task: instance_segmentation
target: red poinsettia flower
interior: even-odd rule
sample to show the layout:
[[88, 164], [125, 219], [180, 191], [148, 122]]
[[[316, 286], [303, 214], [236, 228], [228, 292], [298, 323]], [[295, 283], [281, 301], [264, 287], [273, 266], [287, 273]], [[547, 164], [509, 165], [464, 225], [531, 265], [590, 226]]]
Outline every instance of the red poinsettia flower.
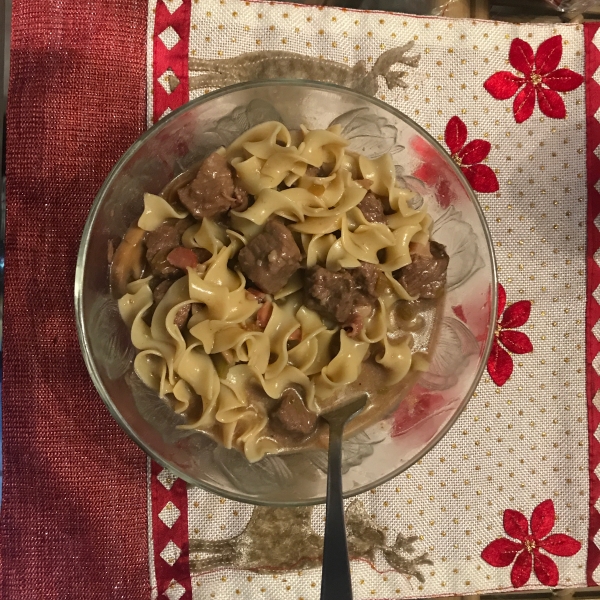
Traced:
[[509, 52], [509, 61], [513, 68], [520, 72], [522, 76], [516, 75], [508, 71], [497, 72], [485, 81], [484, 88], [497, 100], [506, 100], [516, 94], [513, 105], [513, 110], [516, 122], [521, 124], [533, 114], [537, 95], [537, 102], [542, 113], [551, 118], [562, 119], [566, 118], [566, 108], [563, 100], [558, 92], [566, 92], [573, 91], [583, 83], [583, 76], [567, 68], [557, 69], [562, 57], [562, 37], [558, 35], [545, 40], [539, 47], [535, 55], [529, 43], [518, 38], [513, 40]]
[[500, 538], [493, 541], [482, 551], [481, 558], [494, 567], [507, 567], [514, 562], [511, 572], [511, 582], [515, 588], [524, 586], [530, 578], [532, 567], [537, 578], [542, 584], [551, 587], [557, 586], [559, 579], [559, 571], [554, 561], [540, 550], [556, 556], [566, 557], [575, 555], [581, 549], [581, 543], [569, 535], [563, 534], [549, 535], [555, 524], [555, 511], [553, 503], [551, 498], [538, 505], [531, 514], [531, 531], [526, 517], [518, 511], [510, 509], [504, 510], [503, 523], [505, 532], [516, 541], [505, 538]]
[[445, 142], [449, 149], [453, 159], [458, 165], [475, 191], [485, 193], [496, 192], [499, 188], [497, 177], [493, 170], [485, 164], [480, 164], [489, 154], [491, 147], [490, 142], [482, 139], [476, 139], [466, 143], [468, 134], [466, 125], [457, 115], [449, 120], [445, 130]]
[[523, 326], [529, 318], [531, 309], [531, 302], [527, 300], [522, 300], [515, 303], [506, 308], [506, 292], [500, 283], [498, 289], [498, 318], [494, 341], [488, 361], [488, 372], [493, 381], [499, 386], [504, 385], [511, 375], [513, 370], [513, 361], [509, 352], [517, 354], [525, 354], [533, 351], [533, 346], [527, 335], [519, 331], [514, 331], [515, 328]]

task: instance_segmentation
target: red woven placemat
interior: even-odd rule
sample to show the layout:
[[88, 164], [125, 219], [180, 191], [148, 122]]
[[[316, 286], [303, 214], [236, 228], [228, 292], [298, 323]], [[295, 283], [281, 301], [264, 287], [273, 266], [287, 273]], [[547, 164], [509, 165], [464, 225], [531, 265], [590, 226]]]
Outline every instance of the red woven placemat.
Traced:
[[145, 113], [146, 0], [18, 0], [14, 3], [7, 136], [7, 228], [3, 399], [4, 482], [0, 531], [3, 569], [2, 598], [148, 598], [146, 457], [129, 441], [109, 415], [92, 386], [81, 357], [74, 324], [73, 289], [76, 254], [85, 219], [98, 188], [119, 156], [144, 129]]

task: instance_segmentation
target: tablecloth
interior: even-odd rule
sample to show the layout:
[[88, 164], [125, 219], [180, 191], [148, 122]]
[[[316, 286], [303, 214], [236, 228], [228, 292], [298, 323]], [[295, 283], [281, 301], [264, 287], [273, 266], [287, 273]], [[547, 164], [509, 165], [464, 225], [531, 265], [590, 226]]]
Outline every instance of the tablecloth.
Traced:
[[[598, 444], [599, 325], [600, 249], [597, 146], [600, 142], [597, 25], [516, 25], [235, 0], [155, 0], [140, 2], [15, 2], [7, 152], [8, 213], [7, 224], [4, 399], [4, 492], [0, 528], [3, 594], [11, 598], [305, 598], [318, 598], [322, 509], [255, 509], [189, 487], [143, 456], [112, 421], [91, 385], [79, 354], [73, 318], [72, 287], [77, 246], [87, 211], [110, 166], [144, 128], [188, 100], [222, 85], [258, 76], [252, 60], [235, 61], [240, 55], [259, 50], [267, 61], [293, 53], [352, 67], [361, 59], [370, 70], [384, 52], [394, 52], [403, 75], [380, 74], [376, 95], [416, 120], [448, 149], [478, 193], [493, 236], [499, 267], [501, 305], [495, 346], [487, 372], [464, 414], [438, 446], [405, 474], [347, 504], [348, 522], [363, 555], [352, 563], [356, 599], [415, 597], [505, 589], [592, 585], [600, 578]], [[313, 555], [301, 569], [282, 560], [273, 571], [277, 543], [261, 555], [261, 564], [246, 563], [239, 549], [261, 537], [272, 540], [288, 526]]]

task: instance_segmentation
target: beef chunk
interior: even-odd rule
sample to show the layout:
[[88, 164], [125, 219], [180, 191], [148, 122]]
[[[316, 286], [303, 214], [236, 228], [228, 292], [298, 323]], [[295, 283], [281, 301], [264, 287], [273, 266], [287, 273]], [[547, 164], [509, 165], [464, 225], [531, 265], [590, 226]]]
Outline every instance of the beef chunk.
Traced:
[[261, 290], [266, 293], [273, 294], [280, 290], [300, 266], [301, 254], [290, 230], [280, 221], [274, 219], [267, 222], [263, 231], [251, 240], [249, 244], [240, 251], [238, 257], [241, 270]]
[[377, 268], [372, 265], [364, 264], [358, 268], [350, 270], [343, 269], [333, 272], [319, 266], [311, 268], [307, 274], [307, 305], [321, 313], [331, 317], [341, 324], [352, 324], [352, 330], [360, 330], [361, 326], [356, 323], [356, 318], [352, 315], [360, 315], [365, 307], [369, 307], [374, 304], [376, 297], [376, 286], [378, 278]]
[[174, 320], [175, 325], [177, 325], [179, 329], [182, 329], [186, 324], [188, 320], [190, 314], [191, 306], [190, 304], [186, 304], [178, 309], [175, 315]]
[[155, 287], [153, 291], [153, 295], [154, 303], [156, 304], [160, 303], [166, 294], [168, 290], [171, 286], [173, 282], [172, 280], [163, 280]]
[[427, 256], [423, 254], [411, 254], [412, 262], [408, 265], [395, 272], [394, 276], [410, 295], [422, 298], [437, 298], [442, 294], [446, 283], [446, 274], [449, 262], [449, 258], [443, 245], [433, 241], [430, 241], [430, 250], [431, 256]]
[[146, 258], [150, 265], [153, 275], [165, 277], [172, 277], [179, 274], [179, 270], [168, 261], [167, 257], [172, 250], [181, 244], [181, 237], [185, 230], [192, 224], [191, 220], [169, 219], [153, 231], [148, 233], [146, 241]]
[[243, 190], [234, 176], [231, 168], [223, 156], [215, 152], [208, 156], [201, 164], [194, 180], [178, 190], [178, 195], [181, 202], [195, 218], [199, 220], [205, 217], [210, 218], [226, 212], [230, 209], [239, 210], [245, 210], [248, 204], [248, 193]]
[[155, 230], [147, 234], [146, 243], [147, 250], [146, 255], [147, 259], [151, 261], [155, 255], [164, 250], [170, 250], [180, 245], [182, 236], [186, 229], [194, 223], [192, 219], [168, 219]]
[[380, 271], [375, 265], [368, 263], [362, 263], [360, 267], [350, 270], [351, 274], [358, 288], [365, 294], [373, 298], [377, 298], [377, 292], [376, 290]]
[[307, 409], [300, 395], [293, 388], [289, 388], [283, 391], [280, 404], [273, 414], [273, 416], [278, 425], [288, 433], [298, 436], [306, 436], [312, 433], [315, 429], [317, 424], [318, 416]]
[[[174, 249], [180, 247], [182, 236], [185, 231], [195, 221], [189, 219], [169, 219], [155, 230], [148, 233], [146, 241], [146, 258], [150, 266], [154, 276], [171, 278], [176, 277], [181, 275], [181, 268], [177, 259], [173, 262], [169, 257]], [[206, 251], [202, 249], [194, 249], [189, 251], [196, 254], [197, 262], [203, 262], [209, 258], [210, 254]], [[177, 253], [173, 254], [176, 257]]]
[[234, 210], [241, 212], [245, 211], [248, 207], [249, 203], [249, 195], [247, 191], [242, 187], [240, 178], [234, 173], [234, 188], [233, 197], [235, 201], [231, 208]]
[[363, 199], [358, 205], [366, 220], [373, 223], [385, 223], [384, 207], [381, 199], [371, 192], [368, 192]]

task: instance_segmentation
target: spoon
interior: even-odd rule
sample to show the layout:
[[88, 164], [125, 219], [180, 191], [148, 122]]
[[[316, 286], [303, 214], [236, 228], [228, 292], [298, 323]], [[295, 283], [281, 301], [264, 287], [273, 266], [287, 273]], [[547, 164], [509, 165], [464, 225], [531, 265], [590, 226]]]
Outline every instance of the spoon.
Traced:
[[368, 398], [367, 394], [363, 393], [346, 404], [339, 408], [320, 415], [329, 424], [329, 439], [326, 514], [321, 589], [320, 600], [352, 600], [352, 590], [349, 558], [347, 544], [342, 491], [342, 442], [344, 425], [357, 413], [364, 408]]

